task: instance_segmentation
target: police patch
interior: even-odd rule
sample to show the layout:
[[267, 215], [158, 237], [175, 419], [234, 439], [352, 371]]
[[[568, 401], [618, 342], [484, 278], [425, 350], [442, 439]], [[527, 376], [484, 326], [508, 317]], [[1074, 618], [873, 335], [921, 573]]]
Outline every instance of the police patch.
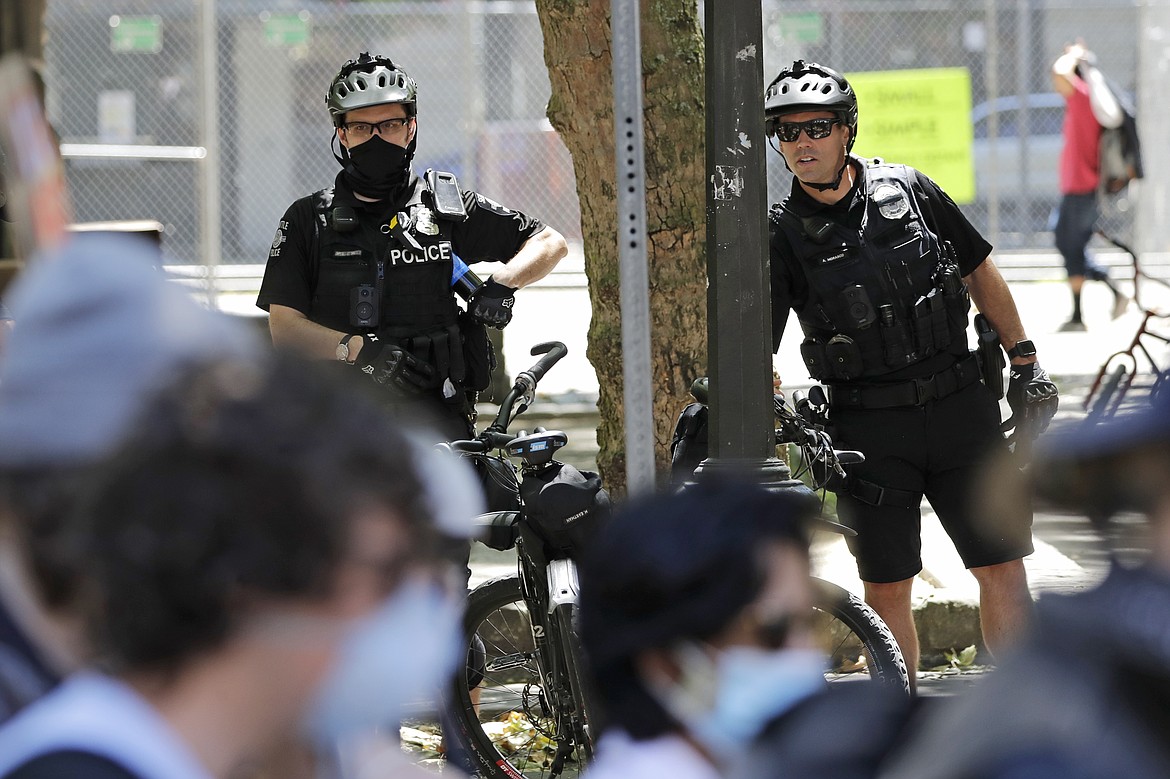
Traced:
[[287, 221], [282, 220], [279, 224], [276, 234], [271, 245], [269, 259], [279, 257], [281, 251], [282, 245], [286, 242], [287, 238], [285, 231], [288, 227]]
[[888, 219], [898, 219], [907, 214], [910, 208], [909, 203], [904, 193], [892, 184], [882, 183], [875, 188], [871, 196], [881, 215]]

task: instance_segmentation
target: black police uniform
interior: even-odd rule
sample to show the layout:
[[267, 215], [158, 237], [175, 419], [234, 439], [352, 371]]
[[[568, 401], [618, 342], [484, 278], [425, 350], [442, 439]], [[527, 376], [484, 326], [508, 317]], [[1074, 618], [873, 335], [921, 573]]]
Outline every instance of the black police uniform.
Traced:
[[525, 241], [545, 228], [541, 221], [502, 206], [471, 190], [462, 192], [467, 218], [460, 220], [443, 217], [435, 207], [434, 197], [422, 178], [412, 177], [408, 196], [398, 202], [367, 203], [356, 198], [339, 173], [334, 186], [294, 202], [284, 214], [273, 242], [257, 303], [265, 311], [274, 303], [296, 309], [314, 322], [336, 330], [399, 345], [434, 368], [434, 383], [417, 396], [398, 396], [389, 401], [392, 408], [414, 415], [426, 411], [444, 439], [466, 438], [471, 434], [472, 392], [488, 387], [491, 367], [486, 331], [457, 306], [451, 285], [454, 255], [469, 264], [482, 261], [509, 261]]
[[800, 349], [811, 376], [828, 387], [833, 439], [838, 446], [863, 451], [866, 462], [850, 468], [850, 483], [838, 500], [839, 516], [859, 534], [848, 540], [863, 580], [877, 583], [902, 581], [921, 571], [920, 502], [925, 493], [968, 568], [1015, 560], [1031, 552], [1030, 516], [1023, 514], [998, 528], [981, 528], [973, 516], [971, 491], [978, 462], [994, 448], [1001, 445], [999, 404], [979, 380], [979, 370], [965, 338], [969, 298], [963, 279], [982, 263], [992, 249], [939, 187], [916, 169], [851, 156], [857, 180], [846, 196], [832, 206], [817, 202], [794, 179], [791, 195], [769, 213], [774, 347], [778, 348], [790, 308], [795, 310], [806, 337]]

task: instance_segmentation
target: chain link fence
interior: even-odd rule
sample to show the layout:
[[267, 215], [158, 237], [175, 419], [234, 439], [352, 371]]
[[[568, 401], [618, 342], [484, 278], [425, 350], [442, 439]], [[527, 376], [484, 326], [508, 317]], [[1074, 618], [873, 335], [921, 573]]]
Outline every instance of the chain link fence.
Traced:
[[332, 126], [323, 100], [330, 80], [344, 61], [365, 50], [390, 56], [419, 81], [419, 129], [416, 169], [431, 167], [455, 172], [463, 185], [544, 219], [574, 241], [580, 237], [579, 210], [569, 155], [544, 116], [549, 90], [538, 20], [532, 2], [437, 0], [430, 2], [319, 2], [300, 0], [50, 0], [46, 16], [45, 69], [48, 113], [62, 141], [78, 221], [157, 219], [166, 226], [164, 245], [170, 263], [224, 265], [264, 262], [280, 215], [294, 199], [331, 184], [339, 168], [331, 151]]
[[[1150, 11], [1166, 3], [1131, 0], [764, 0], [764, 66], [766, 82], [796, 58], [819, 62], [846, 73], [961, 67], [969, 75], [974, 194], [960, 201], [967, 216], [1000, 249], [1052, 250], [1054, 211], [1059, 201], [1058, 170], [1064, 103], [1051, 84], [1050, 66], [1066, 45], [1081, 37], [1098, 54], [1100, 69], [1136, 103], [1146, 147], [1148, 177], [1157, 175], [1159, 125], [1142, 111], [1153, 90], [1164, 92], [1165, 72], [1143, 66], [1143, 59], [1162, 58], [1166, 33]], [[1102, 226], [1113, 234], [1133, 241], [1142, 181], [1118, 197], [1103, 198]], [[769, 196], [772, 203], [788, 193], [791, 178], [778, 155], [769, 154]], [[865, 146], [868, 119], [862, 94], [857, 146]], [[866, 153], [881, 155], [870, 146]], [[923, 164], [924, 172], [938, 176]]]
[[[276, 0], [49, 0], [45, 51], [48, 112], [62, 138], [78, 220], [157, 219], [166, 225], [165, 249], [174, 263], [231, 265], [264, 262], [278, 218], [292, 200], [331, 183], [337, 168], [330, 149], [331, 127], [323, 102], [326, 85], [341, 63], [363, 49], [389, 54], [420, 83], [418, 166], [453, 170], [464, 185], [539, 216], [574, 240], [580, 240], [579, 214], [570, 157], [544, 117], [549, 88], [534, 4], [507, 0], [357, 1]], [[764, 68], [766, 81], [796, 57], [822, 62], [846, 73], [958, 67], [969, 73], [975, 188], [963, 210], [999, 249], [1051, 250], [1063, 104], [1052, 90], [1048, 69], [1065, 44], [1083, 36], [1108, 76], [1134, 97], [1146, 144], [1147, 180], [1104, 202], [1107, 228], [1131, 240], [1142, 229], [1152, 236], [1141, 245], [1163, 250], [1170, 239], [1163, 213], [1169, 195], [1157, 176], [1169, 161], [1157, 140], [1164, 125], [1166, 79], [1170, 65], [1170, 3], [1166, 0], [764, 0]], [[779, 156], [768, 154], [770, 202], [780, 199], [790, 186]], [[868, 118], [863, 104], [859, 136], [864, 143]]]

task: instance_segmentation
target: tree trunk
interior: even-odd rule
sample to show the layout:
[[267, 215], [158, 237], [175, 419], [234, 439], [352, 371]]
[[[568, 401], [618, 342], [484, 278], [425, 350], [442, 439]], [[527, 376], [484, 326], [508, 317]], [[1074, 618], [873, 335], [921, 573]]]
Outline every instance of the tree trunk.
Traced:
[[[669, 466], [669, 445], [677, 412], [689, 401], [689, 384], [706, 370], [705, 188], [703, 47], [695, 0], [642, 0], [641, 18], [651, 335], [656, 459], [661, 482]], [[585, 261], [592, 307], [588, 354], [599, 380], [598, 466], [609, 488], [621, 493], [625, 486], [623, 382], [617, 244], [610, 0], [535, 0], [544, 35], [545, 59], [553, 86], [547, 115], [572, 155], [580, 204]]]
[[35, 62], [40, 60], [43, 55], [42, 43], [44, 27], [43, 23], [47, 0], [15, 0], [11, 2], [6, 1], [0, 4], [0, 55], [14, 51], [18, 51]]

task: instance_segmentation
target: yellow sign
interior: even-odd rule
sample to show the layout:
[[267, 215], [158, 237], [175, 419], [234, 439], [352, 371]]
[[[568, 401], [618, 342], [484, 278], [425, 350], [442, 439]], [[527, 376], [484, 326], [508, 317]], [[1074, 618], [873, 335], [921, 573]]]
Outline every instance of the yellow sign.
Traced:
[[859, 126], [854, 152], [863, 157], [879, 157], [887, 161], [909, 165], [925, 173], [937, 183], [958, 203], [971, 203], [976, 195], [972, 157], [971, 92], [970, 75], [964, 67], [856, 73], [845, 74], [859, 97]]

